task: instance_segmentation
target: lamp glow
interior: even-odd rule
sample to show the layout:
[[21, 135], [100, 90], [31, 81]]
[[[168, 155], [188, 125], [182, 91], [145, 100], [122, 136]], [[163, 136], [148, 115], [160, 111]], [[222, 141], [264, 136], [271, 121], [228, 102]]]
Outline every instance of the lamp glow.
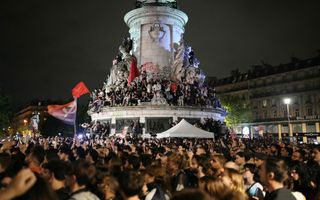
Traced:
[[289, 98], [284, 98], [283, 100], [284, 104], [288, 104], [287, 105], [291, 103], [291, 99]]

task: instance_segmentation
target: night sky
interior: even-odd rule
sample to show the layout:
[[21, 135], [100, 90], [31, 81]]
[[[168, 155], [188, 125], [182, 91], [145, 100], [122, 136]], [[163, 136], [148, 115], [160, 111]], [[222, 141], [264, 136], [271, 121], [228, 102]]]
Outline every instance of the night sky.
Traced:
[[[123, 16], [134, 7], [134, 0], [56, 0], [52, 1], [40, 0], [0, 0], [0, 70], [1, 74], [0, 85], [4, 92], [12, 96], [14, 105], [25, 103], [35, 98], [59, 100], [71, 98], [71, 89], [80, 81], [84, 81], [90, 89], [100, 87], [108, 74], [112, 61], [123, 38], [129, 35], [128, 28], [123, 20]], [[239, 68], [243, 72], [255, 64], [260, 64], [262, 60], [273, 65], [290, 62], [290, 57], [294, 56], [302, 59], [312, 57], [317, 55], [316, 49], [320, 49], [320, 0], [314, 0], [300, 1], [296, 0], [267, 0], [263, 1], [251, 0], [232, 0], [228, 1], [216, 0], [179, 0], [179, 6], [189, 17], [189, 21], [186, 27], [185, 41], [193, 47], [198, 58], [202, 62], [200, 66], [208, 76], [224, 77], [229, 75], [231, 70]]]

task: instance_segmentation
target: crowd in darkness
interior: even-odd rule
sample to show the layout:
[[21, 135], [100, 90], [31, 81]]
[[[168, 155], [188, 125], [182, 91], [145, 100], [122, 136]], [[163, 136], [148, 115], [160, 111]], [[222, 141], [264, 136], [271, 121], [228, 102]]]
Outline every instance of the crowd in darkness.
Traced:
[[104, 86], [91, 92], [91, 99], [89, 103], [89, 109], [94, 112], [100, 112], [102, 107], [106, 106], [110, 107], [119, 106], [134, 106], [141, 105], [145, 103], [154, 104], [152, 105], [166, 104], [176, 106], [188, 106], [207, 107], [220, 108], [221, 104], [217, 98], [216, 98], [214, 89], [204, 84], [201, 87], [196, 81], [190, 82], [184, 80], [180, 81], [172, 81], [165, 78], [159, 78], [159, 76], [155, 75], [151, 78], [147, 78], [146, 72], [145, 74], [143, 71], [141, 75], [128, 85], [129, 84], [122, 84], [121, 86], [109, 87], [104, 82]]
[[100, 136], [90, 139], [65, 138], [56, 136], [47, 138], [35, 137], [27, 140], [23, 138], [14, 140], [6, 139], [0, 142], [0, 199], [47, 200], [66, 199], [73, 200], [124, 199], [183, 200], [187, 199], [206, 200], [234, 200], [263, 199], [272, 200], [319, 199], [320, 183], [320, 146], [305, 144], [296, 145], [291, 143], [272, 143], [268, 140], [245, 140], [231, 139], [225, 140], [173, 138], [160, 140], [154, 139], [144, 140], [140, 138], [120, 138]]

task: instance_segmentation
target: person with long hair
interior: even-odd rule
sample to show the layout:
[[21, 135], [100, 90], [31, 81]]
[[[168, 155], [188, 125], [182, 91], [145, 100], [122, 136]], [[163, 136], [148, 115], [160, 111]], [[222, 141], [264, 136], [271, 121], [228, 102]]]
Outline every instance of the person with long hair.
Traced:
[[188, 182], [187, 177], [183, 169], [183, 156], [179, 154], [171, 154], [173, 155], [169, 156], [167, 164], [167, 170], [169, 173], [171, 177], [171, 188], [173, 192], [176, 191], [180, 191], [187, 187]]
[[223, 183], [226, 187], [231, 187], [229, 188], [233, 191], [239, 192], [243, 194], [247, 194], [245, 192], [244, 181], [242, 176], [237, 170], [225, 168], [224, 173], [221, 179]]
[[194, 189], [186, 189], [179, 192], [175, 193], [172, 199], [173, 200], [195, 200], [193, 199], [202, 200], [212, 200], [212, 198], [206, 193], [200, 190]]
[[217, 177], [221, 177], [223, 174], [224, 170], [224, 166], [226, 162], [226, 159], [223, 154], [214, 154], [211, 158], [210, 162], [211, 166], [211, 167], [213, 170], [213, 175]]
[[213, 177], [208, 177], [208, 179], [206, 181], [204, 190], [213, 198], [216, 199], [221, 199], [229, 190], [222, 181], [221, 179]]
[[107, 200], [121, 200], [122, 198], [119, 191], [120, 189], [119, 183], [114, 177], [110, 176], [105, 176], [102, 183], [102, 188], [101, 188], [104, 195], [104, 199]]

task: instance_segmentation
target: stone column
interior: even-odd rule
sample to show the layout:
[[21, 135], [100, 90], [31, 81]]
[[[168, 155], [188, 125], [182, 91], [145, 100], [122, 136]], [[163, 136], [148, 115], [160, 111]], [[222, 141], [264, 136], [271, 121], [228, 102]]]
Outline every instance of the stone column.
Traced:
[[110, 126], [113, 127], [115, 127], [111, 129], [110, 134], [113, 135], [116, 133], [116, 117], [113, 116], [111, 119], [111, 123]]
[[254, 130], [252, 125], [248, 126], [250, 127], [250, 137], [253, 138], [254, 136], [253, 137]]
[[188, 20], [188, 18], [186, 14], [180, 10], [165, 6], [153, 6], [145, 6], [132, 10], [125, 15], [124, 20], [129, 27], [130, 36], [133, 41], [133, 49], [132, 53], [137, 57], [138, 66], [151, 62], [159, 67], [160, 72], [170, 69], [173, 61], [175, 50], [174, 52], [174, 47], [178, 45], [184, 32], [184, 27]]
[[146, 132], [145, 123], [146, 123], [145, 116], [141, 116], [139, 122], [144, 124], [144, 126], [142, 130], [142, 135], [144, 138], [144, 136]]
[[303, 139], [303, 143], [307, 143], [307, 136], [305, 136], [305, 133], [307, 133], [307, 127], [306, 123], [302, 123], [302, 127]]
[[280, 124], [278, 124], [278, 138], [280, 142], [282, 139], [282, 125]]
[[288, 125], [288, 133], [291, 141], [293, 138], [293, 124], [291, 123], [289, 124]]
[[177, 121], [178, 119], [178, 117], [177, 116], [173, 116], [173, 122]]
[[[316, 133], [320, 133], [320, 123], [318, 122], [315, 123], [316, 127]], [[317, 140], [319, 144], [320, 142], [320, 138], [318, 135]]]

